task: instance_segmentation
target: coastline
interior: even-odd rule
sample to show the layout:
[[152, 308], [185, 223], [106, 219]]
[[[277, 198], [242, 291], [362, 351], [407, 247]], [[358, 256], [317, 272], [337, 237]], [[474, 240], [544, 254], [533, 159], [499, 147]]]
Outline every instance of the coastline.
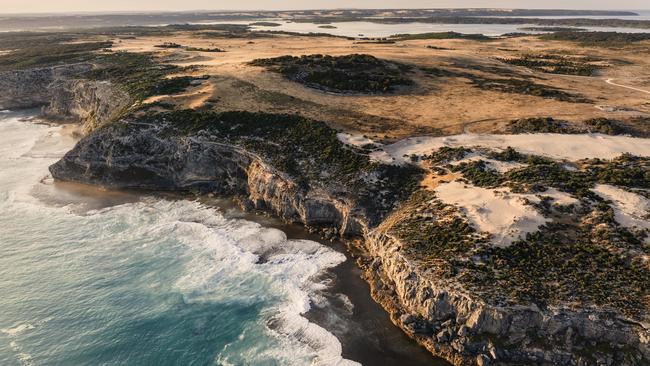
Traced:
[[[425, 192], [402, 211], [391, 211], [397, 193], [409, 193], [396, 178], [407, 176], [419, 181], [418, 173], [396, 174], [390, 169], [374, 171], [383, 179], [362, 179], [366, 176], [340, 174], [349, 171], [362, 172], [364, 160], [355, 161], [344, 146], [334, 155], [322, 154], [322, 145], [340, 147], [340, 138], [323, 139], [323, 125], [311, 122], [278, 129], [268, 139], [259, 139], [261, 134], [243, 128], [233, 135], [243, 140], [230, 140], [232, 131], [210, 125], [204, 117], [190, 127], [185, 122], [203, 114], [179, 115], [160, 113], [160, 120], [173, 116], [170, 131], [152, 128], [159, 120], [112, 121], [121, 125], [109, 126], [110, 119], [94, 120], [92, 111], [100, 107], [83, 99], [81, 113], [76, 108], [72, 114], [86, 121], [88, 135], [60, 161], [49, 168], [56, 180], [127, 189], [142, 189], [132, 197], [165, 197], [170, 202], [182, 200], [211, 207], [215, 216], [245, 220], [282, 231], [289, 240], [308, 238], [338, 252], [338, 263], [304, 279], [315, 287], [300, 284], [300, 290], [308, 289], [311, 307], [305, 299], [299, 305], [301, 319], [326, 330], [335, 355], [366, 364], [401, 364], [423, 351], [408, 336], [436, 355], [456, 364], [518, 364], [536, 361], [563, 364], [571, 362], [582, 365], [614, 358], [615, 363], [632, 365], [647, 358], [647, 325], [602, 306], [589, 303], [598, 287], [574, 286], [579, 281], [562, 282], [563, 288], [585, 296], [583, 308], [559, 301], [557, 306], [537, 306], [537, 302], [512, 295], [522, 302], [503, 303], [486, 295], [502, 295], [497, 290], [520, 288], [518, 284], [497, 284], [489, 277], [480, 277], [486, 296], [482, 292], [429, 271], [431, 267], [421, 266], [420, 258], [403, 251], [411, 244], [436, 242], [448, 229], [433, 227], [424, 240], [416, 234], [423, 232], [421, 223], [403, 218], [421, 218], [414, 213], [426, 208], [443, 219], [454, 217], [452, 210], [442, 212], [436, 202], [418, 205], [433, 194]], [[418, 134], [372, 152], [383, 151], [389, 159], [381, 167], [392, 167], [391, 162], [421, 157], [435, 151], [436, 144], [420, 143]], [[232, 112], [225, 112], [225, 122], [253, 129], [268, 120], [278, 122], [278, 113], [245, 114], [233, 119]], [[605, 286], [605, 298], [624, 305], [636, 292], [611, 291], [625, 286]], [[506, 257], [479, 242], [484, 258], [529, 259], [525, 252]], [[532, 164], [554, 167], [568, 177], [578, 176], [573, 166], [535, 160]], [[559, 240], [568, 250], [558, 250], [554, 260], [573, 250], [593, 249], [594, 242], [576, 244]], [[323, 227], [323, 237], [363, 237], [362, 241], [325, 242], [316, 234], [311, 234], [313, 227]], [[613, 270], [596, 256], [581, 257], [598, 268], [590, 275]], [[590, 192], [593, 184], [610, 182], [590, 173], [579, 185]], [[538, 261], [530, 260], [533, 266], [511, 262], [511, 271], [528, 275]], [[84, 184], [64, 183], [89, 197], [96, 191]], [[610, 244], [629, 252], [628, 241], [602, 240], [602, 244]], [[609, 163], [604, 168], [591, 164], [577, 170], [615, 168], [626, 159]], [[534, 275], [519, 282], [524, 285], [551, 282]], [[276, 247], [259, 253], [259, 264], [267, 264], [267, 253], [274, 257]], [[605, 210], [586, 201], [580, 208], [590, 208], [595, 215]], [[552, 273], [565, 261], [540, 269], [541, 274]], [[583, 350], [598, 346], [603, 353], [584, 355]], [[602, 221], [615, 234], [618, 220]], [[564, 135], [539, 135], [544, 141], [555, 141]], [[470, 178], [480, 167], [471, 166], [462, 176]], [[543, 178], [532, 169], [527, 169], [525, 178]], [[571, 269], [564, 278], [587, 278]], [[479, 274], [477, 267], [457, 266], [471, 274]], [[94, 89], [84, 86], [79, 95], [94, 95]], [[571, 220], [572, 226], [588, 232], [596, 225], [579, 226]], [[632, 269], [619, 264], [617, 274], [631, 273]], [[403, 235], [392, 235], [396, 222], [404, 230]], [[541, 153], [517, 147], [516, 152], [536, 155]], [[563, 181], [554, 180], [544, 183], [553, 189]], [[488, 276], [500, 270], [488, 262]], [[642, 291], [641, 279], [628, 289]], [[537, 249], [547, 241], [539, 240], [529, 245]], [[354, 183], [360, 183], [371, 192], [360, 192]], [[575, 158], [575, 151], [554, 158]], [[507, 177], [496, 171], [499, 186]], [[467, 258], [464, 252], [445, 263]], [[431, 356], [427, 353], [421, 364], [431, 364]], [[629, 163], [639, 165], [648, 154]], [[576, 143], [576, 134], [562, 137]], [[241, 141], [259, 141], [261, 146], [246, 144]], [[345, 167], [338, 163], [350, 160], [356, 162]], [[428, 223], [436, 224], [442, 221], [434, 216]], [[461, 217], [460, 222], [465, 225], [472, 217]], [[358, 197], [366, 198], [363, 205], [356, 205]], [[70, 107], [62, 103], [60, 111], [70, 111]], [[116, 191], [97, 188], [99, 194]], [[293, 338], [310, 339], [297, 332]], [[296, 149], [284, 149], [297, 141]], [[549, 297], [535, 294], [541, 302]], [[453, 133], [444, 139], [459, 139]], [[507, 157], [509, 163], [522, 157]], [[557, 144], [546, 150], [556, 152]], [[597, 150], [589, 147], [589, 157]], [[460, 141], [458, 150], [468, 144]], [[59, 199], [63, 207], [68, 198]], [[634, 153], [625, 145], [623, 151]], [[305, 135], [314, 137], [302, 142]], [[614, 212], [621, 207], [610, 205]], [[555, 214], [567, 216], [557, 209]], [[101, 197], [96, 202], [101, 208]]]
[[232, 198], [224, 198], [195, 197], [180, 193], [106, 189], [81, 183], [54, 181], [48, 181], [47, 184], [54, 184], [56, 191], [64, 197], [60, 200], [49, 200], [48, 203], [54, 205], [65, 205], [74, 200], [75, 205], [83, 204], [82, 211], [99, 210], [117, 205], [136, 202], [147, 197], [165, 200], [197, 200], [208, 207], [216, 208], [228, 219], [244, 220], [260, 224], [265, 228], [278, 229], [285, 233], [288, 240], [307, 240], [319, 243], [345, 255], [346, 260], [337, 266], [327, 269], [318, 276], [329, 284], [314, 295], [321, 301], [312, 301], [310, 310], [302, 316], [334, 335], [342, 345], [342, 358], [366, 365], [375, 365], [398, 366], [406, 364], [416, 366], [420, 365], [447, 366], [452, 364], [433, 355], [415, 339], [408, 336], [391, 318], [380, 298], [376, 298], [367, 277], [366, 271], [358, 265], [356, 249], [340, 240], [328, 241], [315, 233], [310, 233], [304, 226], [285, 222], [278, 218], [262, 212], [248, 212], [241, 209]]
[[[216, 208], [226, 219], [245, 220], [259, 224], [266, 228], [278, 229], [285, 233], [288, 240], [309, 240], [328, 247], [344, 255], [347, 260], [336, 266], [325, 270], [316, 281], [329, 284], [315, 295], [321, 301], [312, 301], [311, 309], [302, 316], [333, 334], [342, 345], [342, 358], [366, 365], [380, 364], [385, 365], [450, 365], [445, 361], [434, 357], [424, 348], [419, 345], [391, 321], [388, 313], [372, 298], [369, 284], [363, 278], [364, 274], [355, 261], [356, 255], [350, 251], [355, 249], [339, 240], [327, 241], [315, 233], [311, 233], [302, 225], [289, 223], [263, 212], [243, 211], [231, 197], [213, 198], [173, 192], [137, 190], [115, 190], [82, 183], [53, 180], [49, 174], [39, 182], [49, 187], [46, 191], [36, 190], [32, 195], [49, 206], [64, 207], [79, 214], [137, 202], [148, 197], [169, 201], [180, 200], [196, 200], [208, 207]], [[36, 110], [15, 111], [24, 123], [58, 127], [59, 138], [64, 139], [67, 144], [78, 142], [80, 125], [67, 122], [63, 123], [39, 117]], [[56, 136], [50, 136], [47, 141], [40, 141], [37, 149], [45, 152], [52, 148], [60, 149]]]
[[389, 314], [371, 294], [372, 290], [369, 283], [365, 279], [364, 271], [357, 263], [358, 254], [353, 247], [340, 240], [326, 241], [319, 234], [309, 232], [303, 225], [289, 223], [268, 214], [243, 211], [231, 198], [209, 198], [201, 201], [207, 205], [220, 208], [226, 217], [248, 220], [261, 224], [265, 227], [278, 229], [284, 232], [290, 240], [310, 240], [329, 247], [345, 255], [347, 260], [321, 274], [329, 279], [330, 285], [319, 294], [325, 300], [317, 304], [312, 302], [311, 308], [305, 317], [335, 335], [342, 345], [342, 357], [366, 365], [382, 365], [389, 366], [414, 365], [447, 366], [452, 364], [433, 355], [404, 332], [391, 319]]

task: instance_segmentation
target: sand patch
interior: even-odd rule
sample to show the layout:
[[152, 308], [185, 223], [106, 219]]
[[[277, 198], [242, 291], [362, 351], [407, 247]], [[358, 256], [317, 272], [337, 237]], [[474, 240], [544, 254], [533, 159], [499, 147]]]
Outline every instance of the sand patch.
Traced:
[[386, 163], [401, 164], [406, 163], [411, 155], [420, 156], [430, 154], [442, 147], [471, 147], [476, 146], [497, 149], [505, 149], [509, 146], [522, 153], [543, 156], [555, 159], [574, 161], [589, 158], [613, 159], [624, 153], [629, 153], [639, 156], [650, 156], [650, 139], [636, 138], [624, 136], [613, 136], [598, 134], [578, 134], [572, 135], [543, 133], [545, 134], [538, 134], [502, 135], [492, 134], [465, 134], [442, 137], [414, 137], [405, 139], [384, 147], [380, 150], [369, 154], [373, 160]]
[[[612, 202], [612, 208], [614, 209], [615, 219], [621, 226], [632, 229], [650, 230], [650, 200], [642, 196], [611, 185], [599, 184], [592, 190], [597, 194], [604, 199]], [[650, 241], [650, 238], [646, 238], [646, 242]]]
[[443, 202], [460, 207], [472, 226], [479, 231], [491, 234], [491, 244], [497, 247], [507, 247], [517, 240], [525, 238], [526, 234], [538, 231], [540, 227], [551, 220], [545, 217], [527, 202], [540, 202], [542, 196], [547, 196], [552, 198], [556, 204], [565, 205], [579, 202], [576, 199], [565, 193], [554, 190], [548, 190], [538, 195], [512, 193], [508, 188], [488, 189], [457, 182], [439, 184], [435, 189], [436, 194]]

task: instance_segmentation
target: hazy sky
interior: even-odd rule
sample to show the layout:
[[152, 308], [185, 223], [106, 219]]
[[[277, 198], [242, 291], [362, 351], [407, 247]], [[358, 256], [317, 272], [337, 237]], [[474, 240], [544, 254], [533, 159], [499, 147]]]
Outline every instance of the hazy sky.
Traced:
[[41, 12], [93, 11], [135, 11], [158, 10], [192, 10], [203, 9], [210, 10], [263, 9], [311, 9], [334, 8], [403, 8], [407, 7], [418, 8], [456, 7], [515, 8], [602, 9], [650, 9], [650, 2], [646, 0], [495, 0], [358, 0], [354, 1], [344, 0], [241, 0], [237, 1], [209, 0], [0, 0], [0, 13]]

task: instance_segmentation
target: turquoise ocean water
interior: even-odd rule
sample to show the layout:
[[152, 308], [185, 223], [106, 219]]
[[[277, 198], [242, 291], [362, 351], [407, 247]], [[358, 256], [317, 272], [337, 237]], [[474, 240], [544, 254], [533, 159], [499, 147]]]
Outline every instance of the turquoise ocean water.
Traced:
[[141, 198], [69, 188], [53, 183], [46, 169], [75, 143], [61, 128], [20, 120], [24, 115], [5, 111], [0, 114], [0, 294], [0, 365], [311, 365], [354, 364], [341, 357], [341, 345], [335, 336], [303, 317], [327, 282], [318, 274], [346, 260], [344, 254], [310, 240], [288, 240], [282, 231], [263, 227], [251, 221], [228, 218], [218, 209], [188, 200], [168, 200], [149, 197]]

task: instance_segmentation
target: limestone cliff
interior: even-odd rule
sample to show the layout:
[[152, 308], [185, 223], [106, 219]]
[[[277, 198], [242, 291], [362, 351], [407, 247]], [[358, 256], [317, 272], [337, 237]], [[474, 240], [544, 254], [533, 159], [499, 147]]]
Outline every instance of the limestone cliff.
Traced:
[[117, 119], [133, 104], [133, 100], [126, 92], [107, 81], [100, 81], [80, 79], [59, 79], [47, 86], [50, 97], [48, 102], [43, 109], [43, 115], [50, 118], [65, 119], [73, 119], [84, 122], [84, 132], [88, 133], [102, 125]]
[[73, 78], [82, 73], [90, 69], [90, 65], [84, 64], [62, 66], [0, 72], [0, 87], [3, 92], [0, 96], [0, 109], [12, 109], [33, 108], [47, 105], [50, 101], [53, 91], [49, 88], [51, 84], [57, 80], [63, 80]]
[[88, 64], [74, 64], [61, 66], [0, 72], [0, 88], [4, 91], [0, 97], [0, 109], [18, 109], [42, 107], [43, 115], [49, 118], [77, 120], [84, 123], [84, 131], [88, 132], [105, 123], [114, 120], [129, 107], [133, 104], [133, 99], [119, 87], [108, 82], [84, 79], [82, 75], [93, 67]]
[[[303, 182], [276, 168], [269, 158], [237, 144], [215, 138], [213, 131], [196, 124], [187, 127], [192, 133], [182, 135], [172, 134], [161, 124], [124, 121], [95, 131], [78, 143], [76, 147], [49, 169], [55, 179], [75, 181], [116, 188], [134, 188], [158, 190], [195, 190], [237, 196], [244, 207], [267, 210], [287, 220], [329, 229], [341, 234], [363, 238], [356, 244], [364, 254], [360, 260], [375, 297], [390, 313], [393, 321], [432, 352], [445, 358], [457, 365], [641, 365], [650, 363], [650, 332], [647, 325], [629, 319], [617, 312], [594, 308], [579, 311], [557, 307], [538, 308], [535, 304], [503, 306], [489, 305], [477, 294], [466, 291], [461, 284], [424, 273], [416, 263], [403, 253], [404, 244], [386, 231], [391, 214], [376, 215], [385, 206], [373, 206], [380, 198], [367, 201], [352, 199], [360, 192], [315, 181]], [[259, 137], [246, 136], [251, 147], [259, 143]], [[371, 172], [368, 185], [383, 178]], [[251, 127], [258, 135], [269, 135]], [[329, 172], [323, 171], [320, 177], [327, 177]]]

